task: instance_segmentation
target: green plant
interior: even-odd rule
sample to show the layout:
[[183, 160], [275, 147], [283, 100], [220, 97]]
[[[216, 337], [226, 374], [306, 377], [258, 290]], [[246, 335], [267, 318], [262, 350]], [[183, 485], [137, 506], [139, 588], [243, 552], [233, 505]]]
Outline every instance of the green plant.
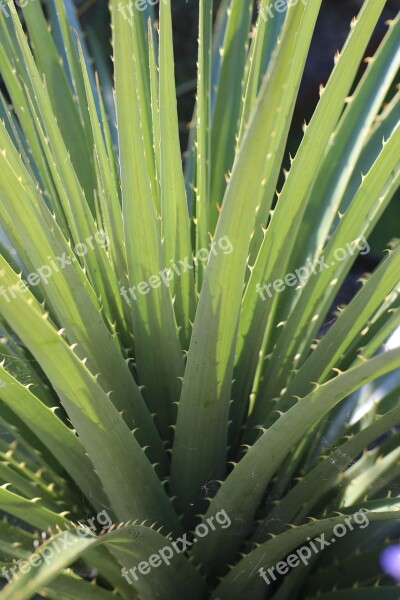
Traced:
[[[115, 149], [99, 87], [69, 24], [63, 0], [53, 0], [50, 31], [39, 2], [30, 0], [22, 10], [30, 41], [10, 0], [1, 21], [0, 67], [11, 103], [1, 96], [0, 218], [9, 241], [4, 240], [0, 259], [1, 367], [0, 509], [8, 515], [0, 525], [2, 568], [29, 557], [40, 530], [50, 531], [45, 547], [63, 540], [63, 550], [41, 565], [16, 569], [17, 577], [0, 592], [0, 600], [30, 598], [38, 592], [56, 600], [157, 598], [286, 599], [320, 596], [321, 600], [398, 598], [398, 589], [379, 572], [379, 554], [395, 533], [400, 505], [393, 490], [400, 474], [396, 427], [400, 420], [398, 372], [400, 349], [377, 353], [399, 324], [399, 246], [393, 241], [389, 253], [345, 308], [340, 308], [327, 332], [320, 333], [333, 302], [369, 235], [395, 193], [399, 182], [399, 92], [384, 105], [399, 66], [399, 18], [390, 23], [384, 40], [356, 87], [352, 87], [371, 35], [386, 1], [366, 0], [333, 69], [279, 194], [276, 190], [297, 94], [321, 0], [300, 1], [269, 20], [259, 18], [249, 38], [254, 2], [247, 0], [222, 1], [212, 36], [212, 0], [200, 1], [197, 104], [184, 173], [178, 135], [170, 0], [160, 2], [159, 34], [136, 8], [127, 20], [115, 0], [111, 0], [118, 145]], [[271, 566], [312, 537], [326, 535], [360, 509], [368, 516], [370, 528], [355, 531], [306, 565], [296, 567], [283, 580], [267, 587], [257, 569]], [[201, 520], [210, 533], [163, 565], [129, 582], [120, 574], [162, 549], [172, 537], [188, 535]], [[79, 536], [75, 524], [105, 509], [116, 525], [100, 535]], [[363, 386], [393, 372], [378, 403], [353, 394]], [[327, 261], [298, 286], [288, 276], [322, 258]], [[230, 526], [210, 528], [221, 511], [230, 517]], [[261, 290], [270, 281], [273, 293]], [[192, 258], [209, 255], [208, 263]], [[264, 0], [261, 9], [273, 6]]]

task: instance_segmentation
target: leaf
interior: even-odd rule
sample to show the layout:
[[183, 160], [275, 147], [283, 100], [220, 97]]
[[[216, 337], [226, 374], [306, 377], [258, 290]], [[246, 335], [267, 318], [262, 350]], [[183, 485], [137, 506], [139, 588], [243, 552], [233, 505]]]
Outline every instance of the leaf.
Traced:
[[363, 451], [367, 447], [397, 424], [400, 418], [400, 408], [395, 408], [378, 419], [368, 427], [349, 437], [349, 439], [340, 444], [333, 444], [331, 450], [325, 454], [324, 459], [307, 472], [297, 484], [293, 486], [287, 494], [274, 505], [258, 526], [252, 540], [258, 543], [264, 540], [266, 535], [270, 533], [279, 533], [284, 529], [286, 523], [298, 523], [314, 512], [324, 495], [329, 493], [336, 507], [340, 498], [335, 497], [339, 491], [338, 484], [345, 486], [343, 475]]
[[218, 217], [217, 205], [222, 203], [226, 186], [225, 177], [232, 168], [235, 156], [235, 137], [237, 132], [242, 102], [241, 94], [242, 82], [242, 75], [246, 60], [247, 47], [253, 2], [249, 0], [232, 0], [229, 6], [228, 15], [223, 45], [220, 51], [221, 57], [218, 85], [213, 106], [211, 137], [211, 155], [213, 159], [213, 167], [211, 171], [211, 198], [209, 232], [214, 233]]
[[[398, 16], [390, 25], [387, 33], [376, 53], [371, 59], [365, 72], [353, 95], [348, 100], [348, 104], [330, 141], [321, 166], [316, 177], [303, 221], [304, 234], [295, 247], [291, 264], [296, 265], [305, 264], [307, 256], [314, 258], [320, 247], [324, 246], [345, 192], [352, 173], [360, 177], [360, 171], [355, 170], [356, 161], [360, 157], [374, 120], [391, 86], [400, 66], [400, 50], [398, 42], [400, 31], [400, 20]], [[380, 150], [378, 145], [374, 158], [374, 162], [378, 157]], [[369, 169], [362, 172], [368, 173]]]
[[[298, 236], [309, 195], [310, 188], [322, 159], [323, 152], [336, 125], [358, 69], [358, 65], [363, 55], [370, 37], [385, 3], [384, 0], [367, 0], [363, 5], [359, 17], [353, 23], [353, 27], [342, 51], [307, 129], [282, 190], [262, 244], [255, 264], [252, 269], [243, 302], [236, 353], [237, 357], [235, 373], [237, 397], [247, 399], [252, 391], [251, 386], [258, 369], [269, 351], [269, 345], [275, 319], [279, 297], [277, 293], [263, 302], [257, 291], [257, 284], [264, 282], [273, 282], [286, 276], [288, 263], [292, 250], [294, 241]], [[306, 11], [311, 9], [312, 3], [308, 3]]]
[[[182, 346], [185, 350], [189, 344], [191, 326], [194, 316], [194, 285], [192, 253], [189, 222], [180, 147], [174, 73], [174, 62], [172, 38], [171, 5], [170, 0], [164, 0], [160, 5], [159, 58], [160, 83], [159, 98], [160, 137], [160, 174], [161, 196], [161, 217], [164, 259], [166, 265], [170, 268], [168, 263], [176, 263], [181, 274], [172, 278], [170, 288], [174, 303], [176, 320], [179, 327]], [[179, 260], [186, 260], [190, 267], [185, 267], [181, 270]]]
[[241, 138], [250, 119], [252, 111], [256, 105], [256, 101], [260, 86], [271, 61], [274, 49], [278, 42], [283, 23], [287, 13], [287, 8], [274, 14], [274, 18], [268, 18], [268, 12], [274, 9], [273, 0], [262, 0], [257, 6], [258, 14], [257, 20], [253, 34], [245, 74], [244, 97], [240, 124], [239, 139]]
[[[179, 378], [183, 373], [183, 360], [172, 303], [168, 288], [167, 272], [164, 268], [163, 250], [152, 193], [149, 168], [149, 158], [143, 149], [142, 116], [139, 109], [141, 100], [137, 96], [137, 89], [141, 75], [140, 68], [133, 59], [135, 41], [131, 27], [118, 10], [117, 2], [113, 2], [115, 78], [123, 206], [123, 217], [129, 281], [132, 286], [128, 292], [124, 287], [119, 290], [130, 305], [132, 313], [138, 380], [145, 387], [144, 396], [152, 412], [157, 413], [157, 425], [164, 440], [170, 439], [171, 433], [169, 427], [174, 421], [174, 403], [178, 400], [180, 392]], [[157, 278], [156, 285], [152, 288], [148, 282], [152, 276]], [[146, 283], [142, 293], [138, 293], [137, 286], [142, 282]], [[165, 285], [160, 278], [164, 274]], [[132, 73], [129, 78], [125, 73]]]
[[[2, 279], [6, 286], [16, 291], [14, 301], [1, 300], [2, 313], [18, 335], [42, 366], [60, 399], [91, 460], [118, 519], [125, 520], [133, 517], [165, 519], [165, 524], [176, 530], [181, 529], [177, 517], [159, 479], [145, 453], [106, 394], [78, 357], [49, 323], [46, 315], [28, 291], [17, 291], [19, 279], [2, 259], [0, 262]], [[134, 472], [126, 462], [127, 454], [131, 456], [135, 468]]]
[[211, 517], [221, 506], [233, 517], [231, 526], [225, 529], [221, 529], [214, 533], [212, 540], [207, 540], [207, 546], [200, 540], [194, 551], [196, 557], [209, 568], [228, 561], [233, 557], [238, 546], [248, 532], [246, 524], [250, 523], [272, 477], [284, 460], [296, 445], [311, 428], [315, 424], [342, 400], [365, 383], [393, 370], [400, 366], [400, 350], [393, 350], [370, 360], [321, 386], [307, 396], [301, 399], [262, 434], [225, 480], [214, 498], [204, 518]]
[[[72, 344], [79, 340], [79, 352], [82, 359], [90, 357], [92, 373], [99, 375], [99, 383], [107, 393], [113, 391], [113, 401], [119, 411], [126, 411], [126, 418], [130, 425], [134, 425], [140, 428], [139, 439], [145, 444], [152, 440], [151, 449], [155, 451], [154, 460], [165, 461], [164, 449], [151, 417], [147, 410], [138, 388], [110, 333], [107, 329], [99, 309], [97, 300], [82, 270], [77, 266], [69, 247], [47, 210], [33, 192], [32, 186], [22, 184], [23, 178], [28, 177], [22, 169], [22, 182], [14, 170], [18, 160], [11, 146], [7, 146], [2, 162], [3, 166], [0, 182], [0, 193], [2, 200], [0, 207], [0, 216], [9, 215], [11, 232], [18, 226], [17, 236], [24, 233], [24, 244], [20, 243], [18, 247], [25, 247], [35, 268], [32, 265], [31, 273], [36, 274], [45, 295], [47, 304], [66, 330], [68, 339]], [[35, 272], [47, 265], [45, 273], [50, 271], [51, 276], [42, 278]], [[10, 302], [6, 289], [1, 287], [4, 302]], [[7, 138], [2, 139], [2, 129], [0, 125], [0, 143], [7, 143]], [[18, 209], [21, 205], [21, 198], [24, 198], [24, 211]]]
[[[278, 339], [268, 366], [268, 373], [274, 372], [274, 381], [269, 383], [267, 373], [264, 379], [266, 385], [260, 387], [260, 397], [277, 397], [281, 390], [290, 379], [290, 374], [293, 369], [300, 369], [310, 351], [310, 345], [317, 334], [354, 261], [360, 252], [366, 253], [370, 248], [366, 241], [374, 226], [392, 198], [400, 183], [400, 170], [397, 158], [400, 152], [400, 126], [384, 146], [372, 169], [365, 178], [352, 202], [326, 246], [319, 253], [318, 259], [322, 258], [322, 263], [313, 262], [313, 271], [309, 262], [306, 268], [309, 274], [309, 279], [302, 287], [301, 294], [287, 319], [284, 329]], [[298, 394], [302, 394], [301, 386]]]
[[[99, 585], [95, 585], [81, 578], [77, 577], [72, 573], [61, 573], [49, 584], [43, 590], [48, 598], [52, 598], [55, 600], [76, 600], [76, 598], [83, 598], [86, 600], [115, 600], [116, 597], [114, 592], [100, 587]], [[129, 598], [126, 594], [124, 597]]]
[[[211, 164], [211, 97], [212, 19], [213, 0], [207, 0], [199, 5], [199, 42], [197, 88], [197, 99], [196, 116], [197, 120], [196, 141], [196, 154], [197, 158], [196, 173], [196, 247], [197, 252], [201, 249], [209, 247], [210, 182]], [[199, 293], [204, 276], [205, 266], [201, 263], [197, 268], [196, 286]]]
[[[238, 153], [217, 227], [195, 318], [179, 406], [172, 460], [172, 490], [178, 497], [179, 510], [186, 513], [193, 504], [193, 513], [198, 512], [202, 486], [211, 480], [223, 478], [225, 473], [227, 437], [235, 345], [248, 248], [256, 210], [257, 192], [265, 174], [266, 162], [273, 157], [267, 155], [276, 125], [276, 113], [284, 102], [285, 110], [294, 100], [319, 6], [317, 2], [308, 5], [306, 10], [302, 2], [291, 9], [288, 25], [270, 77], [264, 82], [257, 109]], [[292, 60], [293, 55], [300, 57], [295, 64]], [[277, 144], [283, 140], [277, 136]], [[203, 438], [206, 430], [208, 439]]]
[[105, 497], [99, 481], [94, 472], [92, 464], [85, 453], [85, 449], [75, 435], [56, 415], [54, 411], [47, 407], [26, 387], [21, 384], [15, 379], [0, 365], [0, 399], [18, 416], [30, 427], [34, 434], [38, 436], [79, 487], [84, 491], [89, 500], [93, 497], [100, 501], [105, 502]]
[[103, 271], [104, 280], [108, 280], [105, 301], [111, 299], [110, 313], [116, 316], [119, 315], [122, 322], [122, 329], [127, 326], [123, 318], [125, 308], [120, 294], [107, 294], [108, 289], [116, 290], [121, 282], [127, 283], [126, 277], [127, 265], [126, 252], [123, 240], [123, 225], [118, 187], [118, 183], [113, 176], [112, 160], [108, 155], [106, 145], [96, 111], [95, 99], [93, 95], [88, 74], [85, 63], [81, 45], [78, 40], [79, 56], [84, 86], [94, 140], [95, 156], [99, 181], [99, 190], [103, 191], [100, 195], [101, 212], [108, 233], [110, 253], [114, 264], [115, 272], [110, 269]]
[[316, 381], [321, 382], [326, 379], [331, 369], [345, 352], [353, 330], [360, 331], [373, 313], [398, 284], [399, 280], [398, 264], [400, 253], [400, 245], [378, 267], [371, 278], [367, 281], [349, 305], [343, 311], [337, 320], [320, 342], [315, 350], [290, 382], [286, 392], [287, 396], [295, 391], [299, 394], [307, 393], [312, 386], [311, 382]]
[[[353, 514], [358, 510], [353, 507], [352, 512], [346, 511], [340, 516], [325, 518], [294, 528], [290, 529], [279, 536], [263, 544], [240, 561], [229, 573], [217, 588], [214, 597], [222, 600], [248, 597], [259, 579], [258, 569], [274, 565], [291, 551], [303, 544], [307, 544], [307, 540], [323, 533], [330, 533], [336, 524], [345, 523], [345, 514]], [[363, 509], [369, 521], [400, 519], [399, 503], [392, 502], [379, 513]]]
[[400, 89], [376, 118], [376, 122], [370, 133], [369, 138], [355, 166], [344, 195], [340, 209], [343, 214], [361, 184], [364, 173], [368, 173], [375, 161], [382, 144], [382, 139], [389, 139], [395, 129], [398, 125], [398, 111], [400, 100]]
[[158, 184], [157, 189], [158, 191], [157, 196], [156, 211], [157, 215], [161, 214], [160, 200], [161, 190], [160, 191], [161, 154], [160, 150], [161, 146], [160, 125], [159, 100], [159, 74], [156, 56], [156, 42], [153, 36], [155, 36], [158, 43], [158, 33], [151, 20], [149, 20], [148, 23], [149, 60], [150, 78], [151, 102], [152, 117], [153, 137], [153, 146], [155, 161], [157, 182]]
[[[95, 187], [95, 177], [91, 150], [92, 140], [91, 130], [88, 126], [88, 121], [82, 122], [72, 91], [69, 86], [52, 38], [45, 21], [41, 4], [37, 2], [27, 2], [23, 9], [23, 14], [26, 20], [31, 43], [35, 56], [38, 69], [42, 74], [46, 74], [46, 85], [51, 101], [52, 108], [59, 124], [61, 134], [71, 156], [72, 163], [83, 188], [89, 205], [93, 207], [93, 191]], [[27, 73], [31, 76], [32, 70], [27, 62]]]
[[[109, 532], [97, 538], [84, 529], [79, 533], [70, 531], [53, 537], [44, 547], [56, 544], [58, 539], [62, 537], [65, 541], [63, 552], [48, 559], [47, 564], [42, 564], [33, 571], [22, 575], [0, 593], [0, 600], [23, 600], [31, 598], [33, 594], [51, 582], [60, 570], [85, 555], [89, 549], [101, 546], [105, 546], [120, 557], [123, 564], [132, 567], [168, 546], [173, 553], [173, 548], [161, 534], [149, 527], [137, 524], [131, 524]], [[174, 553], [169, 562], [160, 560], [161, 565], [157, 567], [157, 579], [136, 575], [137, 583], [133, 575], [129, 575], [127, 568], [122, 569], [122, 575], [137, 589], [144, 600], [151, 600], [161, 593], [169, 597], [186, 597], [190, 596], [199, 600], [204, 597], [204, 583], [195, 569], [183, 554]]]
[[[13, 6], [11, 11], [16, 35], [27, 71], [32, 91], [31, 97], [29, 98], [30, 112], [35, 121], [42, 147], [57, 190], [64, 214], [76, 245], [92, 240], [96, 237], [97, 229], [92, 215], [89, 209], [91, 198], [86, 198], [64, 142], [45, 87], [40, 80], [40, 75], [34, 60], [16, 12]], [[99, 244], [91, 244], [92, 252], [83, 253], [79, 251], [80, 260], [88, 271], [88, 277], [97, 293], [102, 297], [105, 305], [107, 296], [107, 284], [111, 277], [111, 269], [105, 252], [101, 252]], [[102, 277], [104, 272], [108, 273], [108, 277]], [[109, 314], [111, 321], [114, 315]]]

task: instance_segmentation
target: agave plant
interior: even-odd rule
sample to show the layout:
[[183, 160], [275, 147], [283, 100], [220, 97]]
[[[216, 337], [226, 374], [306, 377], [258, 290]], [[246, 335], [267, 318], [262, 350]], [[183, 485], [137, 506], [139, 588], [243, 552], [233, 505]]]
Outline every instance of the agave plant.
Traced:
[[386, 257], [363, 281], [355, 296], [332, 315], [331, 308], [359, 254], [369, 252], [368, 238], [399, 186], [399, 94], [394, 91], [400, 60], [399, 17], [389, 23], [385, 37], [360, 79], [357, 72], [386, 0], [366, 0], [350, 26], [348, 40], [335, 58], [333, 70], [288, 170], [284, 170], [289, 130], [321, 0], [282, 3], [262, 0], [257, 16], [253, 0], [223, 0], [213, 24], [213, 0], [199, 2], [198, 85], [189, 146], [183, 165], [179, 137], [170, 0], [162, 0], [155, 20], [150, 3], [111, 1], [115, 97], [97, 79], [69, 0], [51, 0], [45, 13], [39, 0], [26, 0], [20, 13], [9, 0], [1, 5], [0, 69], [5, 86], [0, 109], [0, 214], [3, 231], [0, 261], [1, 356], [0, 375], [1, 430], [0, 445], [1, 572], [5, 585], [0, 600], [33, 598], [36, 594], [59, 600], [204, 599], [241, 600], [313, 598], [332, 600], [398, 598], [398, 587], [383, 573], [400, 527], [398, 424], [400, 420], [400, 349], [387, 349], [386, 342], [399, 325], [400, 246], [391, 239]]

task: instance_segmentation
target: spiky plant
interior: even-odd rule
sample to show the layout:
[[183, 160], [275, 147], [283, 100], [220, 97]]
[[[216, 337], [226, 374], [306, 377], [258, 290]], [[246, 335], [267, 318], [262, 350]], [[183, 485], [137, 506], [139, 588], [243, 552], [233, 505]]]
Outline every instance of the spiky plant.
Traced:
[[[384, 39], [356, 86], [355, 77], [386, 0], [366, 0], [349, 33], [296, 154], [280, 185], [290, 124], [321, 0], [298, 1], [282, 12], [282, 4], [263, 0], [253, 28], [253, 0], [222, 0], [212, 35], [212, 0], [200, 0], [197, 103], [184, 171], [178, 133], [170, 0], [161, 1], [159, 21], [145, 21], [142, 2], [126, 6], [111, 0], [115, 101], [98, 85], [68, 0], [50, 0], [45, 17], [40, 1], [28, 0], [20, 15], [9, 0], [0, 20], [0, 68], [8, 95], [2, 97], [0, 135], [0, 214], [4, 233], [0, 261], [1, 352], [0, 381], [1, 420], [0, 507], [5, 516], [0, 528], [2, 577], [9, 580], [0, 599], [24, 600], [38, 594], [57, 600], [85, 600], [288, 599], [317, 597], [323, 600], [398, 599], [398, 587], [383, 577], [378, 558], [399, 531], [398, 481], [400, 470], [397, 425], [400, 421], [399, 349], [380, 351], [399, 324], [400, 247], [392, 242], [388, 254], [349, 303], [332, 317], [330, 310], [359, 253], [368, 251], [367, 239], [393, 197], [399, 183], [399, 92], [390, 94], [399, 65], [400, 19], [390, 22]], [[336, 544], [289, 568], [277, 566], [269, 586], [260, 574], [313, 540], [337, 534]], [[356, 513], [365, 517], [368, 528], [349, 525]], [[387, 375], [380, 395], [371, 382]]]

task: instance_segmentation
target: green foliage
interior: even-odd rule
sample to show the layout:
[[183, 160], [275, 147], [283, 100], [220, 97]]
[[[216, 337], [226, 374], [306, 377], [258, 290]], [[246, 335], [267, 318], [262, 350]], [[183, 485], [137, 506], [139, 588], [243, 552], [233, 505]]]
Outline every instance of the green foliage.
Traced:
[[[40, 1], [30, 0], [19, 14], [10, 0], [0, 15], [0, 70], [7, 93], [0, 101], [0, 332], [0, 511], [0, 568], [10, 581], [0, 593], [0, 599], [26, 600], [38, 594], [55, 599], [232, 600], [397, 598], [398, 590], [380, 573], [379, 557], [400, 517], [400, 501], [391, 494], [400, 475], [397, 425], [400, 421], [399, 349], [386, 350], [386, 342], [400, 324], [400, 246], [392, 239], [386, 256], [345, 307], [339, 307], [331, 324], [331, 309], [366, 241], [399, 188], [399, 92], [385, 105], [400, 65], [400, 19], [390, 22], [385, 37], [356, 85], [359, 67], [386, 0], [366, 0], [354, 21], [312, 118], [278, 194], [277, 187], [299, 88], [322, 0], [301, 1], [265, 20], [275, 3], [262, 0], [255, 19], [251, 0], [222, 1], [213, 27], [213, 0], [200, 1], [197, 101], [185, 165], [181, 159], [174, 67], [171, 0], [161, 0], [159, 15], [111, 0], [114, 77], [114, 105], [106, 77], [100, 86], [68, 0], [52, 0], [49, 29]], [[267, 587], [258, 569], [271, 567], [316, 536], [329, 535], [360, 510], [367, 516], [370, 528], [353, 531], [335, 545]], [[136, 578], [131, 571], [181, 537], [192, 541], [185, 550]], [[78, 524], [105, 510], [110, 519], [80, 537]], [[34, 560], [62, 542], [66, 548], [24, 572], [19, 561]], [[224, 526], [218, 519], [221, 512], [229, 517]]]

